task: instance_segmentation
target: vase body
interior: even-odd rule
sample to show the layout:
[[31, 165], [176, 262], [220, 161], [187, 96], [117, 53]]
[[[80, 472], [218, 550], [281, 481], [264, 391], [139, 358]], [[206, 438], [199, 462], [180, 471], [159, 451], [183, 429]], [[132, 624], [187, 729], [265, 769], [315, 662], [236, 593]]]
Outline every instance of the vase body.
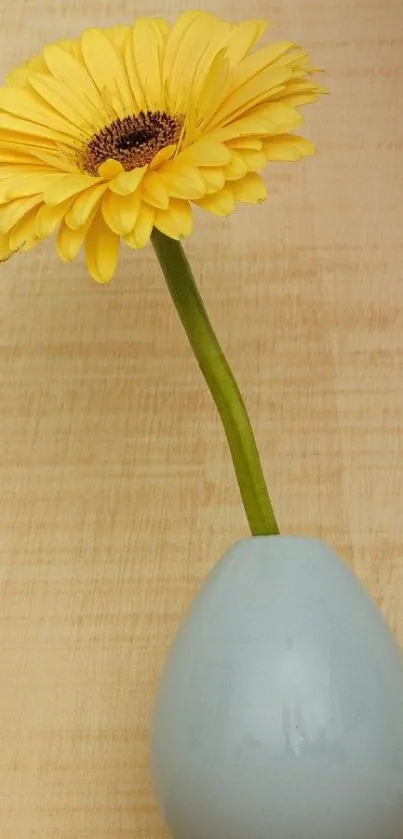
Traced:
[[403, 661], [401, 652], [376, 605], [344, 562], [323, 541], [278, 536], [247, 538], [232, 547], [208, 577], [191, 606], [168, 655], [157, 696], [151, 743], [152, 773], [160, 806], [174, 839], [403, 839]]

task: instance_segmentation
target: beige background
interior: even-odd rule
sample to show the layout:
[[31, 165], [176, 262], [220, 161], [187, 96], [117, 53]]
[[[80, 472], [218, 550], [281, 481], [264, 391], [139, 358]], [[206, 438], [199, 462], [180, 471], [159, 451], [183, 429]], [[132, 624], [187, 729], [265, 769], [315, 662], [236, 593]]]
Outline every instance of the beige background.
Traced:
[[[147, 764], [147, 731], [154, 688], [168, 644], [193, 593], [225, 548], [248, 532], [223, 435], [211, 401], [192, 358], [150, 249], [137, 256], [125, 250], [117, 280], [101, 288], [88, 278], [81, 258], [73, 267], [59, 263], [51, 242], [38, 249], [0, 267], [0, 455], [1, 459], [0, 584], [0, 832], [2, 839], [77, 837], [81, 839], [161, 839], [165, 835], [150, 789]], [[368, 585], [403, 642], [403, 279], [402, 204], [403, 168], [401, 89], [403, 66], [403, 10], [401, 2], [300, 0], [206, 0], [204, 7], [235, 19], [269, 15], [274, 39], [293, 37], [312, 51], [315, 63], [327, 67], [331, 97], [306, 110], [306, 134], [317, 142], [321, 154], [298, 165], [273, 167], [267, 175], [271, 200], [262, 207], [241, 209], [227, 221], [201, 215], [187, 248], [213, 320], [230, 357], [249, 406], [280, 524], [285, 532], [323, 536], [339, 550]], [[15, 0], [0, 10], [1, 75], [54, 39], [76, 36], [86, 25], [113, 25], [139, 14], [175, 14], [193, 1]]]

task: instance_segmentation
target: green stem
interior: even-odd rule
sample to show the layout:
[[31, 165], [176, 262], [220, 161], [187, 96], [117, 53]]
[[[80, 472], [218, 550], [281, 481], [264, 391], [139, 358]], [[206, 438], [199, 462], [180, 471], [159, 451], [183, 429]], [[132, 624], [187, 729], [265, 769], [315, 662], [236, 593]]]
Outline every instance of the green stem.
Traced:
[[189, 263], [180, 243], [154, 229], [151, 240], [167, 283], [172, 298], [202, 373], [207, 383], [220, 415], [228, 442], [244, 507], [252, 535], [274, 535], [279, 533], [278, 527], [263, 474], [258, 451], [248, 415], [240, 391], [213, 329], [193, 277]]

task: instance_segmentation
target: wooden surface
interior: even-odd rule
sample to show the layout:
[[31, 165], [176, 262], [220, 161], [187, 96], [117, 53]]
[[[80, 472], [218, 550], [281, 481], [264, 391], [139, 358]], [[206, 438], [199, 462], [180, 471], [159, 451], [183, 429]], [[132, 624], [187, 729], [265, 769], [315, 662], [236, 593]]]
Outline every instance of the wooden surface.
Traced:
[[[150, 249], [137, 256], [125, 250], [118, 277], [106, 288], [90, 281], [81, 258], [73, 267], [59, 263], [51, 242], [38, 249], [2, 267], [0, 289], [0, 456], [1, 460], [0, 581], [0, 832], [2, 839], [125, 839], [161, 839], [166, 835], [153, 801], [147, 767], [147, 736], [153, 692], [168, 644], [195, 590], [226, 547], [248, 532], [223, 435], [211, 401], [188, 348]], [[270, 14], [274, 39], [294, 38], [312, 51], [315, 63], [327, 68], [331, 97], [305, 110], [305, 133], [319, 144], [319, 156], [297, 165], [272, 167], [267, 176], [271, 200], [263, 207], [242, 209], [226, 221], [200, 215], [188, 251], [213, 320], [246, 396], [282, 530], [324, 537], [342, 553], [369, 587], [403, 642], [403, 250], [401, 212], [403, 181], [401, 82], [403, 67], [403, 12], [401, 2], [274, 0], [206, 0], [205, 7], [235, 19]], [[86, 25], [113, 25], [133, 14], [174, 14], [194, 3], [109, 0], [15, 0], [0, 11], [1, 75], [54, 39], [76, 36]]]

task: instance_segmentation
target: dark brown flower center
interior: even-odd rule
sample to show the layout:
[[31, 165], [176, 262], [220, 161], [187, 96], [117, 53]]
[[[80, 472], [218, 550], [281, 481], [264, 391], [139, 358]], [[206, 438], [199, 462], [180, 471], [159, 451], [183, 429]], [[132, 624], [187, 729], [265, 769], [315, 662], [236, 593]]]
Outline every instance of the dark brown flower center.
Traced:
[[113, 159], [121, 163], [124, 169], [128, 171], [147, 165], [161, 149], [179, 142], [185, 118], [177, 115], [173, 116], [165, 112], [142, 111], [138, 114], [117, 119], [96, 134], [79, 153], [77, 161], [81, 169], [92, 175], [96, 175], [100, 165], [109, 159]]

